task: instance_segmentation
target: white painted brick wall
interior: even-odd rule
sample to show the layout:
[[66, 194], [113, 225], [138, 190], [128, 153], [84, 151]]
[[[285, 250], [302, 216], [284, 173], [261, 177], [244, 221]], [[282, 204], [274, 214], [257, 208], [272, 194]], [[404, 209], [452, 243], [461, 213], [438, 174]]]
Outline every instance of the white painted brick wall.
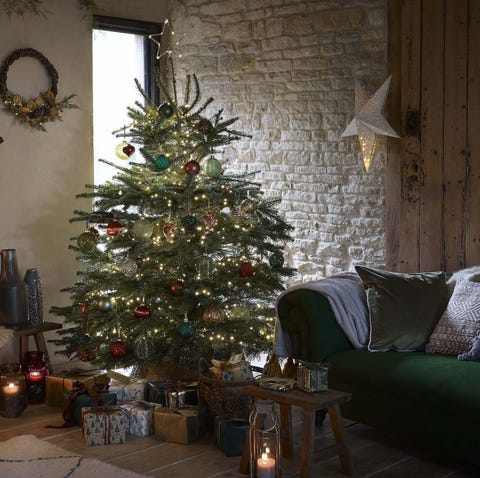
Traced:
[[257, 178], [262, 184], [267, 196], [281, 197], [280, 211], [288, 222], [295, 227], [294, 240], [285, 253], [288, 264], [298, 269], [298, 275], [291, 280], [291, 284], [320, 278], [348, 268], [359, 262], [380, 266], [385, 262], [384, 207], [384, 180], [385, 142], [381, 140], [370, 172], [365, 174], [356, 137], [339, 139], [354, 112], [354, 80], [358, 79], [372, 93], [387, 77], [387, 33], [386, 16], [387, 0], [170, 0], [170, 18], [177, 34], [187, 33], [177, 52], [183, 55], [180, 61], [175, 55], [178, 81], [187, 73], [197, 73], [204, 98], [214, 97], [214, 110], [224, 107], [225, 117], [240, 116], [235, 128], [253, 135], [235, 144], [234, 170], [259, 171]]

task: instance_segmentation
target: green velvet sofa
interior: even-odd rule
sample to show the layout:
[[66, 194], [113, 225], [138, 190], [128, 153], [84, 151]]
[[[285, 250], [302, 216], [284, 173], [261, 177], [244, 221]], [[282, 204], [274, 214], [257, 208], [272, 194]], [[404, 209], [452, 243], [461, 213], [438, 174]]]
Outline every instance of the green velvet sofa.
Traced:
[[352, 393], [352, 400], [342, 406], [342, 415], [352, 420], [377, 427], [401, 436], [425, 451], [474, 463], [480, 464], [480, 363], [460, 361], [455, 357], [415, 352], [370, 352], [366, 350], [353, 349], [341, 328], [337, 324], [335, 317], [326, 298], [317, 291], [299, 289], [283, 295], [277, 305], [278, 315], [283, 331], [291, 341], [294, 356], [305, 361], [329, 363], [329, 387]]

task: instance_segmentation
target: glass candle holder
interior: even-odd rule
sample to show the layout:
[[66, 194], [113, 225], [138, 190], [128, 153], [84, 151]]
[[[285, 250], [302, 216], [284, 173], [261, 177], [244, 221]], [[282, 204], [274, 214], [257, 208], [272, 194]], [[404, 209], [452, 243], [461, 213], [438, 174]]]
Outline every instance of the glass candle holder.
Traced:
[[249, 422], [250, 446], [250, 478], [280, 478], [280, 428], [278, 418], [274, 406], [274, 402], [270, 400], [257, 400], [250, 415]]
[[0, 414], [5, 417], [10, 418], [14, 418], [20, 416], [27, 406], [26, 383], [25, 379], [20, 370], [20, 365], [15, 363], [5, 364], [0, 366]]
[[48, 368], [43, 358], [43, 352], [37, 351], [26, 351], [25, 361], [22, 364], [22, 372], [25, 376], [27, 388], [27, 397], [29, 403], [42, 403], [45, 399], [45, 378], [48, 374]]

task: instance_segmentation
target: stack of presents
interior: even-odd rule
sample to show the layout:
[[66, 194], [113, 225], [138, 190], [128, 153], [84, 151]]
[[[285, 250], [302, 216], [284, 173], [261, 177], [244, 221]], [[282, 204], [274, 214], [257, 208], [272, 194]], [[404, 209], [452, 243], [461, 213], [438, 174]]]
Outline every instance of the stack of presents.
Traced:
[[[216, 443], [228, 457], [241, 455], [248, 426], [247, 417], [239, 418], [234, 412], [225, 416], [211, 412], [206, 401], [202, 399], [201, 382], [188, 380], [160, 381], [131, 378], [114, 371], [90, 370], [72, 370], [46, 376], [46, 404], [50, 406], [61, 407], [65, 426], [78, 426], [82, 427], [86, 445], [125, 444], [128, 435], [143, 437], [154, 435], [155, 439], [182, 444], [188, 444], [195, 440], [201, 432], [208, 430], [210, 423], [214, 423], [214, 434]], [[238, 358], [225, 362], [213, 361], [212, 376], [217, 380], [240, 381], [254, 380], [247, 362]], [[230, 372], [241, 368], [242, 372]]]

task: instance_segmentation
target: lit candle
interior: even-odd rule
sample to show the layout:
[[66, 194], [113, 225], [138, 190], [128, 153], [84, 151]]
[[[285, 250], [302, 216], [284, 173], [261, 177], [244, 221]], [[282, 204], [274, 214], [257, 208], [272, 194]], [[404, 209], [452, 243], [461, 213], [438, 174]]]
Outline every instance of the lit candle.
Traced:
[[3, 395], [5, 396], [12, 396], [17, 395], [20, 391], [20, 386], [17, 385], [13, 383], [8, 383], [8, 385], [2, 387]]
[[30, 371], [29, 374], [29, 380], [37, 382], [42, 380], [43, 377], [41, 372], [37, 371]]
[[275, 470], [276, 460], [268, 457], [267, 453], [262, 453], [261, 457], [257, 461], [257, 474], [258, 478], [275, 478], [276, 474]]

